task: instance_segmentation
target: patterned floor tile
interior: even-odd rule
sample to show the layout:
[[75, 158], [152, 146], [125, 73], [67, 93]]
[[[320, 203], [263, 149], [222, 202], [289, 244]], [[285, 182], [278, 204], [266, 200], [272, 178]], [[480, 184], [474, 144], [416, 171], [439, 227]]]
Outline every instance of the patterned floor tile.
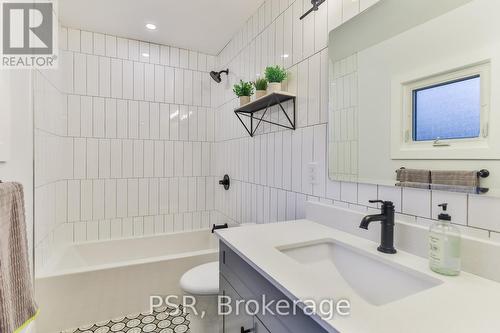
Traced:
[[183, 313], [181, 308], [177, 309], [164, 307], [156, 309], [153, 313], [149, 312], [131, 315], [85, 326], [76, 329], [63, 332], [64, 333], [184, 333], [189, 332], [189, 320], [187, 320], [187, 314]]

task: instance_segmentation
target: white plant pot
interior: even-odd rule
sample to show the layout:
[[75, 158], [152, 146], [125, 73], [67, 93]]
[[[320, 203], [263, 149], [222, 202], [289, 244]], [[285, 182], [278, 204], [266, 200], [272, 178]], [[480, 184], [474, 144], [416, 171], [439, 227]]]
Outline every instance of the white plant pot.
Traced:
[[267, 89], [268, 94], [281, 91], [282, 87], [282, 84], [280, 83], [273, 82], [268, 84], [268, 91]]
[[267, 93], [267, 91], [265, 90], [257, 90], [255, 95], [256, 97], [256, 99], [258, 99], [266, 95]]
[[243, 106], [249, 103], [250, 103], [250, 96], [240, 96], [240, 106]]

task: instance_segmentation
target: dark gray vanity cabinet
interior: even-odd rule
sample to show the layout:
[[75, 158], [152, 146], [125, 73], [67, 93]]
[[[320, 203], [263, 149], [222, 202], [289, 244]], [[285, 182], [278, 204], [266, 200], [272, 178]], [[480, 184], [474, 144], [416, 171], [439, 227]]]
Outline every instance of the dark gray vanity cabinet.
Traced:
[[[238, 333], [245, 332], [250, 333], [249, 330], [251, 330], [251, 333], [268, 333], [269, 331], [265, 327], [255, 316], [249, 315], [244, 312], [237, 314], [233, 312], [233, 313], [223, 316], [223, 332], [231, 332]], [[236, 300], [241, 298], [237, 293], [231, 286], [224, 277], [220, 277], [220, 289], [222, 295], [231, 297], [231, 299]]]
[[[284, 315], [280, 315], [276, 313], [262, 312], [262, 307], [258, 312], [254, 304], [262, 304], [262, 298], [264, 294], [267, 302], [283, 300], [291, 305], [294, 303], [289, 299], [270, 282], [223, 242], [221, 240], [220, 247], [220, 285], [221, 295], [227, 296], [231, 298], [230, 304], [233, 309], [233, 313], [224, 316], [223, 321], [223, 333], [316, 333], [337, 332], [332, 329], [327, 330], [321, 326], [311, 317], [306, 315], [298, 308], [295, 314]], [[248, 301], [248, 307], [250, 310], [250, 314], [246, 313], [244, 304], [239, 306], [239, 313], [236, 313], [237, 301]]]

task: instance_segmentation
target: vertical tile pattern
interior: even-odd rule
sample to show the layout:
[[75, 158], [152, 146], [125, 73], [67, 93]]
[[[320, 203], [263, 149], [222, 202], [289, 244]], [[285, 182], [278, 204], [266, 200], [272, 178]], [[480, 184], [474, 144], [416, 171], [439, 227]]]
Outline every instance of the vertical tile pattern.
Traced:
[[[357, 94], [357, 57], [355, 55], [333, 64], [333, 76], [334, 82], [332, 95], [336, 97], [332, 104], [332, 119], [331, 119], [333, 131], [330, 140], [332, 147], [332, 155], [337, 157], [332, 160], [338, 162], [331, 166], [331, 170], [336, 179], [348, 181], [357, 178], [357, 156], [358, 152], [357, 145]], [[345, 163], [337, 163], [342, 160]]]
[[[37, 269], [47, 261], [57, 244], [205, 228], [213, 222], [227, 221], [263, 223], [303, 218], [305, 200], [311, 200], [356, 208], [372, 206], [367, 200], [375, 198], [394, 201], [398, 212], [410, 216], [409, 220], [436, 218], [436, 203], [449, 202], [456, 222], [464, 229], [493, 235], [491, 239], [498, 239], [500, 228], [495, 220], [498, 204], [496, 199], [350, 183], [357, 170], [356, 146], [357, 100], [356, 57], [351, 57], [329, 67], [327, 48], [328, 32], [378, 1], [329, 0], [302, 22], [298, 17], [310, 6], [308, 1], [267, 0], [216, 57], [198, 52], [61, 27], [61, 80], [55, 82], [44, 73], [36, 71], [34, 76], [35, 108], [35, 132], [37, 145], [35, 149], [35, 197], [37, 228], [35, 243], [38, 258]], [[297, 131], [289, 131], [265, 124], [255, 138], [249, 138], [232, 113], [238, 103], [230, 88], [236, 79], [253, 80], [268, 64], [285, 65], [290, 75], [284, 87], [297, 95]], [[226, 85], [218, 85], [211, 81], [207, 73], [215, 68], [229, 68], [233, 74]], [[333, 71], [336, 80], [332, 119], [328, 120], [328, 71]], [[223, 191], [216, 182], [225, 172], [232, 177], [231, 191]], [[331, 153], [348, 157], [348, 163], [328, 165], [327, 156]], [[276, 121], [285, 120], [275, 109], [267, 116]], [[343, 181], [329, 181], [328, 171], [338, 174]], [[327, 136], [331, 136], [336, 144], [327, 147]], [[329, 133], [328, 121], [332, 122], [334, 130]], [[284, 105], [289, 113], [291, 105]]]
[[[204, 228], [220, 219], [214, 204], [216, 178], [212, 167], [215, 121], [211, 102], [212, 86], [208, 73], [215, 67], [215, 58], [205, 54], [101, 34], [62, 27], [60, 31], [65, 42], [61, 43], [62, 65], [59, 73], [65, 80], [54, 80], [42, 72], [35, 72], [36, 152], [36, 181], [37, 227], [35, 244], [38, 257], [37, 269], [41, 268], [56, 248], [63, 243], [111, 239]], [[177, 213], [183, 213], [172, 221], [167, 217]]]
[[[232, 112], [238, 103], [229, 88], [217, 85], [213, 89], [212, 102], [215, 107], [215, 123], [214, 166], [216, 175], [230, 174], [232, 179], [232, 190], [227, 192], [217, 187], [215, 206], [229, 221], [267, 223], [304, 217], [304, 201], [311, 200], [358, 209], [377, 208], [376, 204], [368, 203], [372, 199], [391, 200], [408, 221], [436, 218], [439, 212], [436, 204], [448, 202], [454, 222], [472, 234], [490, 234], [498, 240], [499, 225], [494, 218], [497, 214], [498, 200], [469, 195], [396, 188], [372, 184], [359, 184], [351, 182], [357, 176], [357, 60], [355, 55], [330, 65], [328, 59], [328, 32], [350, 19], [378, 1], [376, 0], [329, 0], [304, 20], [297, 19], [311, 6], [309, 1], [295, 1], [267, 0], [255, 14], [242, 27], [217, 57], [216, 61], [221, 67], [229, 67], [238, 79], [251, 80], [268, 65], [280, 64], [288, 70], [289, 77], [285, 85], [288, 91], [297, 95], [297, 129], [292, 132], [264, 124], [254, 138], [249, 138]], [[328, 119], [330, 71], [334, 75], [332, 117]], [[274, 108], [268, 117], [277, 122], [284, 119]], [[329, 153], [338, 156], [331, 165], [327, 163]], [[328, 177], [329, 171], [342, 181], [331, 181]], [[327, 147], [327, 136], [334, 143]], [[290, 110], [291, 105], [285, 105], [285, 109]], [[347, 161], [340, 164], [335, 161]]]

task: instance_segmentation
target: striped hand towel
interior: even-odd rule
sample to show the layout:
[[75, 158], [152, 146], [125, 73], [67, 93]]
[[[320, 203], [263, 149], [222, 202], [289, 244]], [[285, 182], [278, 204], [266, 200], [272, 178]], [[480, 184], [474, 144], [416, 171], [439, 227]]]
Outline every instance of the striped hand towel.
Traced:
[[25, 219], [23, 190], [22, 185], [15, 183], [0, 183], [0, 332], [5, 333], [10, 333], [19, 331], [37, 315], [37, 306], [35, 302], [32, 281], [30, 272], [28, 251], [27, 232]]

